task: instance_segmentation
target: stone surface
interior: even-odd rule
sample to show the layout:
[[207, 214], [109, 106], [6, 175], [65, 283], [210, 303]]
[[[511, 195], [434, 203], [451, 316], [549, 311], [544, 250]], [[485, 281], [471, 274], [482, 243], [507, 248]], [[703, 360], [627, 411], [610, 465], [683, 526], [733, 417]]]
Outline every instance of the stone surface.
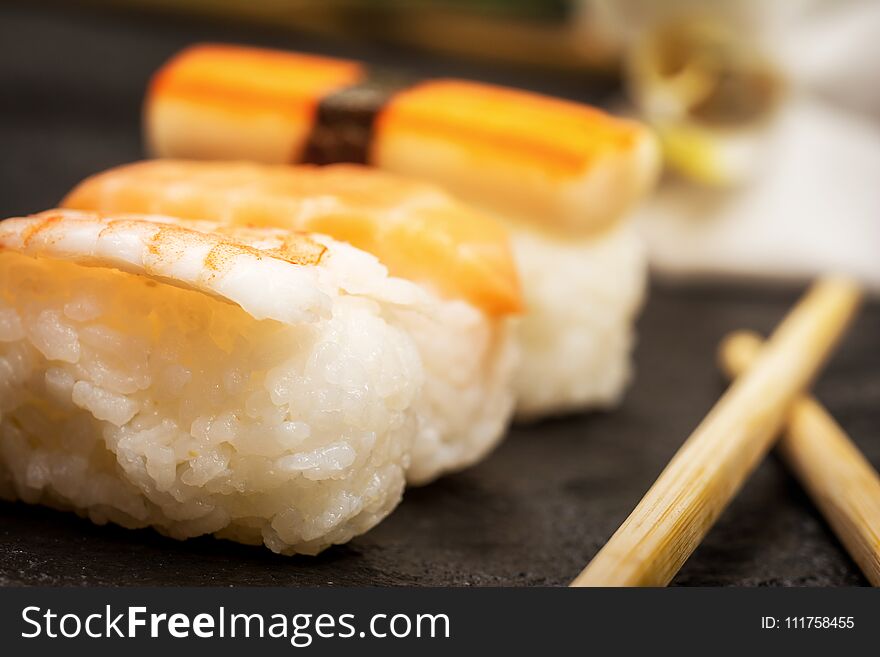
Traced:
[[[279, 558], [266, 550], [205, 538], [179, 543], [151, 532], [96, 526], [71, 514], [15, 503], [0, 503], [0, 584], [80, 585], [564, 585], [580, 570], [632, 509], [675, 451], [725, 388], [715, 366], [715, 345], [726, 331], [743, 327], [769, 332], [799, 294], [799, 289], [746, 286], [655, 286], [640, 325], [636, 381], [622, 407], [613, 413], [586, 414], [514, 428], [505, 443], [483, 464], [427, 487], [408, 491], [404, 503], [387, 521], [365, 536], [314, 558]], [[0, 144], [0, 216], [46, 209], [79, 179], [97, 170], [140, 157], [139, 102], [149, 73], [179, 47], [194, 40], [227, 39], [330, 52], [329, 46], [305, 40], [246, 34], [232, 28], [161, 24], [151, 20], [32, 9], [21, 5], [0, 9], [0, 41], [15, 57], [0, 58]], [[864, 580], [799, 487], [774, 456], [763, 463], [673, 583], [679, 585], [864, 585]], [[817, 385], [817, 393], [876, 466], [880, 461], [880, 303], [870, 303]], [[473, 69], [428, 58], [360, 50], [340, 53], [386, 63], [402, 61], [419, 71], [481, 77], [586, 99], [600, 94], [568, 83]]]

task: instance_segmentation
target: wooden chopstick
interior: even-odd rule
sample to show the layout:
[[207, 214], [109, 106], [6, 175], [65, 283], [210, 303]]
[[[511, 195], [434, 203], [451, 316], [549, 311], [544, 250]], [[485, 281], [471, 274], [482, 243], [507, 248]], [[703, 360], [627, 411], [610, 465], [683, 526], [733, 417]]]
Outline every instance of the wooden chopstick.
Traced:
[[856, 285], [843, 278], [826, 278], [815, 283], [778, 327], [751, 368], [734, 382], [676, 454], [635, 509], [591, 562], [573, 582], [571, 586], [664, 586], [669, 582], [696, 547], [770, 446], [781, 428], [790, 404], [809, 384], [828, 356], [855, 314], [861, 295]]
[[[778, 447], [779, 452], [807, 490], [840, 540], [873, 586], [880, 586], [880, 477], [839, 425], [815, 398], [804, 395], [797, 398], [791, 408]], [[754, 332], [741, 331], [729, 335], [722, 343], [719, 353], [722, 368], [730, 378], [735, 378], [748, 370], [761, 352], [762, 338]]]

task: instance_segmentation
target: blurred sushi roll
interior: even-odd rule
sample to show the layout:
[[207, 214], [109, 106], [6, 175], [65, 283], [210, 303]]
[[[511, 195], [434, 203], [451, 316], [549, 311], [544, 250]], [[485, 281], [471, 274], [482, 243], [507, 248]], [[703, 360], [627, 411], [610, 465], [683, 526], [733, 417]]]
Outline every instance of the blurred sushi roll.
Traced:
[[[82, 181], [62, 203], [64, 207], [108, 213], [140, 213], [170, 215], [185, 220], [211, 220], [229, 226], [285, 229], [325, 234], [375, 256], [402, 289], [399, 303], [386, 303], [380, 311], [384, 319], [413, 339], [424, 374], [421, 391], [414, 403], [417, 426], [406, 479], [413, 484], [423, 484], [444, 473], [461, 469], [483, 458], [502, 437], [513, 412], [514, 397], [511, 382], [517, 360], [511, 317], [522, 309], [521, 293], [508, 233], [494, 218], [475, 212], [435, 187], [369, 168], [350, 165], [316, 166], [276, 166], [247, 163], [153, 160], [115, 168]], [[365, 373], [356, 362], [337, 375], [355, 385]], [[350, 293], [358, 290], [361, 282], [354, 275], [347, 282]]]
[[400, 500], [418, 420], [416, 406], [424, 376], [417, 349], [405, 331], [387, 320], [387, 316], [418, 304], [424, 295], [410, 283], [390, 277], [372, 256], [326, 237], [241, 229], [160, 217], [110, 216], [55, 209], [44, 214], [0, 221], [0, 497], [72, 509], [100, 524], [111, 521], [127, 527], [153, 527], [178, 540], [208, 533], [250, 544], [264, 543], [275, 552], [312, 554], [368, 530], [387, 515]]
[[642, 126], [586, 106], [526, 92], [459, 80], [400, 80], [354, 62], [233, 46], [201, 45], [182, 51], [158, 72], [150, 85], [145, 105], [145, 134], [152, 153], [164, 157], [210, 159], [247, 159], [271, 164], [355, 162], [436, 183], [463, 200], [498, 217], [511, 231], [528, 309], [517, 331], [523, 360], [514, 380], [518, 416], [531, 417], [617, 403], [629, 378], [633, 323], [644, 293], [647, 264], [639, 241], [624, 216], [652, 186], [659, 170], [659, 150], [654, 136]]

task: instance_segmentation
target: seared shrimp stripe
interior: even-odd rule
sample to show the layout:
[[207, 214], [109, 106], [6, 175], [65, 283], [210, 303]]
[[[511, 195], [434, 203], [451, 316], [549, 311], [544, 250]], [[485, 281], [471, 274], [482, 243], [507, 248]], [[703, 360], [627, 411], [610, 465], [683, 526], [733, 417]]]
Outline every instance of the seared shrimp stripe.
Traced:
[[326, 167], [274, 166], [243, 163], [153, 160], [120, 167], [88, 178], [69, 194], [62, 205], [75, 209], [108, 212], [158, 213], [192, 220], [205, 219], [235, 226], [265, 226], [326, 234], [375, 255], [393, 275], [428, 284], [450, 299], [462, 299], [495, 316], [519, 311], [522, 306], [521, 291], [507, 231], [496, 220], [458, 203], [436, 188], [371, 169], [340, 165]]

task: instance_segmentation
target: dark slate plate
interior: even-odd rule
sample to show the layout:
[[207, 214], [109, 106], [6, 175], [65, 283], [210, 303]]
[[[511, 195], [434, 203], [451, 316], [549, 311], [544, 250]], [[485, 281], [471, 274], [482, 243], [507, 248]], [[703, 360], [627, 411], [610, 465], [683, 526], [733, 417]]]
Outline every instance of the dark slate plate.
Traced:
[[[575, 416], [515, 428], [495, 454], [476, 468], [410, 492], [392, 516], [368, 534], [314, 558], [283, 558], [264, 550], [206, 538], [179, 543], [152, 532], [95, 526], [70, 514], [15, 503], [0, 503], [0, 584], [92, 585], [566, 585], [619, 525], [725, 387], [715, 368], [715, 346], [725, 332], [742, 326], [769, 332], [797, 297], [799, 289], [750, 286], [655, 286], [640, 324], [636, 382], [619, 411]], [[75, 181], [96, 170], [140, 157], [138, 116], [141, 91], [150, 72], [181, 45], [199, 39], [243, 40], [313, 50], [329, 50], [326, 44], [182, 24], [167, 26], [140, 19], [39, 11], [21, 6], [0, 13], [0, 145], [0, 216], [50, 207]], [[763, 463], [674, 581], [677, 585], [864, 585], [865, 581], [799, 487], [772, 455]], [[869, 304], [818, 384], [816, 392], [876, 466], [880, 461], [880, 303]], [[594, 88], [589, 92], [555, 81], [508, 78], [504, 72], [464, 70], [454, 64], [408, 58], [415, 70], [485, 77], [583, 98], [602, 94]], [[400, 56], [362, 51], [343, 53], [381, 61]]]

